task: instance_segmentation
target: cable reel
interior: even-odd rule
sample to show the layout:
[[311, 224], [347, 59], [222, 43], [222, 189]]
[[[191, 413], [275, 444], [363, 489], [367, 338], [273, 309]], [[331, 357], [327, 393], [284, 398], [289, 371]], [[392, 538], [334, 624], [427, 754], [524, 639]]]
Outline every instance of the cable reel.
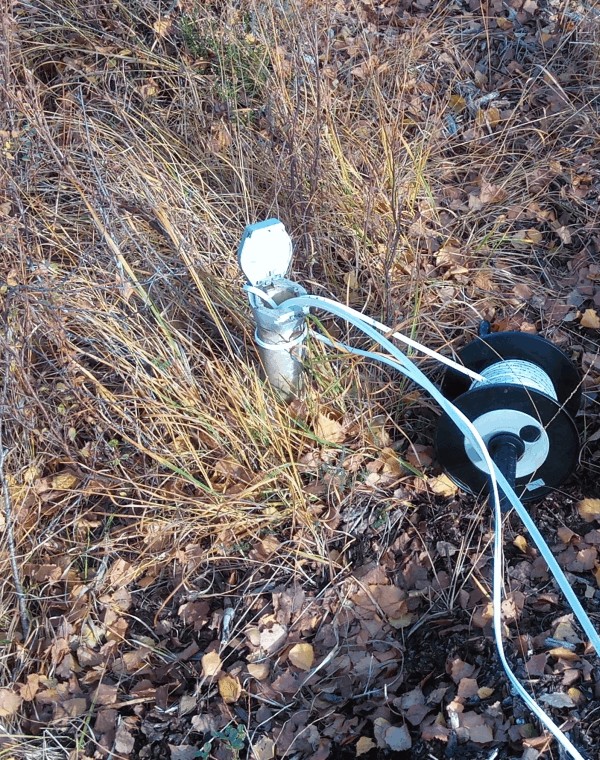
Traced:
[[[563, 482], [575, 468], [579, 452], [579, 438], [574, 419], [581, 401], [581, 381], [578, 371], [565, 354], [551, 342], [537, 335], [512, 331], [489, 333], [489, 323], [483, 323], [479, 337], [461, 350], [457, 357], [465, 366], [483, 376], [484, 380], [472, 381], [452, 369], [447, 370], [442, 387], [443, 394], [471, 420], [486, 444], [496, 465], [524, 502], [540, 499]], [[436, 442], [438, 460], [444, 470], [459, 487], [475, 495], [487, 486], [489, 476], [488, 469], [480, 454], [464, 437], [450, 418], [445, 414], [438, 424]]]

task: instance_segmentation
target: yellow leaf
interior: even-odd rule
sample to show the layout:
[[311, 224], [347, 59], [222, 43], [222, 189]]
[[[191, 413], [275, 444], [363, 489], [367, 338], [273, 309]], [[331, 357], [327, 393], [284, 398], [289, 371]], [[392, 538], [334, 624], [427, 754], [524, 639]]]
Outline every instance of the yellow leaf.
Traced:
[[519, 549], [522, 553], [526, 553], [528, 546], [527, 541], [525, 537], [521, 535], [517, 535], [513, 541], [514, 546]]
[[321, 439], [333, 443], [341, 443], [345, 437], [342, 426], [339, 422], [324, 414], [319, 413], [319, 414], [314, 424], [314, 433]]
[[450, 98], [450, 106], [455, 112], [459, 113], [463, 111], [466, 107], [466, 99], [458, 95], [452, 95]]
[[236, 677], [226, 674], [219, 679], [218, 684], [219, 692], [224, 702], [230, 704], [235, 703], [241, 695], [242, 689], [239, 681]]
[[215, 676], [221, 669], [222, 661], [218, 652], [214, 651], [204, 654], [201, 661], [202, 663], [202, 673], [203, 677], [208, 678]]
[[582, 327], [587, 328], [596, 329], [600, 329], [600, 318], [597, 312], [593, 309], [589, 308], [590, 309], [586, 309], [581, 318], [580, 323]]
[[567, 692], [568, 695], [573, 701], [576, 704], [584, 700], [584, 695], [580, 690], [575, 687], [570, 687]]
[[294, 666], [304, 671], [308, 671], [312, 667], [314, 660], [314, 651], [312, 645], [308, 643], [298, 643], [291, 648], [288, 654], [288, 658]]
[[372, 739], [368, 737], [360, 737], [356, 745], [356, 757], [360, 756], [369, 752], [376, 747], [376, 746]]
[[582, 500], [577, 503], [577, 509], [581, 518], [587, 522], [591, 522], [596, 519], [600, 518], [600, 499], [587, 498]]
[[431, 478], [428, 481], [431, 490], [436, 494], [448, 497], [454, 496], [457, 492], [458, 488], [447, 475], [443, 474], [437, 477]]
[[499, 109], [495, 107], [491, 107], [487, 109], [486, 116], [488, 123], [492, 126], [496, 126], [501, 119], [501, 113]]
[[270, 666], [268, 662], [261, 662], [259, 663], [250, 663], [247, 665], [247, 669], [250, 675], [260, 681], [265, 679], [269, 674], [270, 670]]
[[579, 660], [580, 658], [577, 654], [570, 649], [563, 647], [557, 647], [549, 650], [548, 654], [554, 658], [566, 660], [571, 661]]
[[51, 489], [56, 490], [69, 490], [76, 486], [80, 479], [71, 471], [65, 470], [53, 476], [51, 480]]
[[159, 38], [163, 37], [168, 34], [170, 30], [172, 25], [172, 20], [168, 17], [164, 17], [156, 20], [153, 25], [153, 29], [156, 34]]

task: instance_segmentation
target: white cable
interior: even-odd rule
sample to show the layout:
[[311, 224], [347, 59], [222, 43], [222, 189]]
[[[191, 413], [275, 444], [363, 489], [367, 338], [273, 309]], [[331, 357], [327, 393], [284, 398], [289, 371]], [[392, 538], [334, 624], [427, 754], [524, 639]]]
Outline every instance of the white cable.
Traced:
[[[245, 284], [243, 289], [248, 293], [258, 298], [270, 306], [271, 308], [276, 309], [278, 308], [278, 304], [274, 300], [274, 299], [267, 295], [264, 291], [257, 287], [249, 284]], [[256, 302], [253, 303], [249, 296], [250, 303], [254, 307], [256, 306]]]
[[388, 351], [394, 359], [371, 352], [364, 351], [343, 345], [344, 349], [356, 354], [377, 360], [396, 368], [428, 392], [455, 423], [459, 429], [481, 452], [490, 474], [495, 526], [493, 574], [493, 624], [497, 648], [501, 663], [509, 680], [523, 701], [574, 760], [586, 760], [580, 752], [527, 692], [513, 673], [506, 658], [503, 645], [502, 614], [503, 553], [502, 540], [502, 513], [498, 489], [498, 484], [521, 518], [526, 515], [524, 523], [572, 607], [580, 623], [590, 638], [598, 654], [600, 654], [600, 638], [541, 535], [517, 496], [491, 458], [485, 444], [478, 431], [464, 413], [447, 400], [426, 376], [395, 346], [386, 338], [380, 335], [364, 322], [360, 314], [349, 308], [335, 302], [323, 305], [322, 299], [312, 296], [304, 296], [291, 300], [295, 303], [286, 302], [286, 306], [313, 307], [325, 309], [353, 324]]
[[[392, 332], [390, 328], [384, 324], [350, 307], [341, 304], [335, 300], [320, 296], [310, 296], [313, 300], [317, 301], [321, 304], [320, 308], [327, 310], [327, 306], [343, 306], [346, 313], [351, 314], [383, 333], [391, 333], [391, 337], [401, 342], [451, 368], [471, 378], [480, 382], [487, 382], [485, 377], [437, 352], [398, 332]], [[289, 300], [285, 305], [289, 305]]]

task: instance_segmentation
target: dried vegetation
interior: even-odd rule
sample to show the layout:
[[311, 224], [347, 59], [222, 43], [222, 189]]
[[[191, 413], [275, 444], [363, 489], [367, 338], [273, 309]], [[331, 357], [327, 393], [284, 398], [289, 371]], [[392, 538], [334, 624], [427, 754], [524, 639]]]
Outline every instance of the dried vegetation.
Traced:
[[[586, 401], [580, 422], [586, 439], [579, 480], [535, 509], [541, 524], [592, 613], [596, 611], [599, 532], [581, 521], [597, 519], [598, 417], [600, 274], [600, 16], [592, 5], [557, 0], [265, 2], [21, 0], [2, 9], [0, 196], [1, 436], [5, 540], [2, 546], [0, 741], [2, 756], [30, 758], [320, 758], [362, 755], [425, 758], [539, 757], [549, 745], [510, 694], [495, 659], [488, 625], [490, 516], [484, 503], [461, 495], [436, 471], [430, 445], [436, 410], [412, 388], [383, 370], [311, 346], [306, 397], [288, 407], [278, 403], [260, 379], [234, 251], [246, 222], [279, 215], [296, 241], [295, 276], [312, 290], [350, 302], [449, 353], [489, 317], [497, 327], [541, 332], [564, 346], [585, 371]], [[517, 671], [591, 753], [598, 749], [596, 670], [537, 556], [516, 526], [508, 563], [507, 641]], [[572, 504], [586, 495], [580, 517]]]

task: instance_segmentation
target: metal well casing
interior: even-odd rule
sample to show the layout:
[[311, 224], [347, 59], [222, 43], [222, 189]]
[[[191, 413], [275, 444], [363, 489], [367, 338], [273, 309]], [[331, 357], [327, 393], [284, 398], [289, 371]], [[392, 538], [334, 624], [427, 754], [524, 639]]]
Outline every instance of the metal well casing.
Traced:
[[305, 310], [301, 308], [285, 308], [285, 302], [290, 299], [307, 294], [306, 290], [297, 284], [284, 278], [273, 278], [272, 280], [258, 284], [262, 292], [276, 304], [277, 309], [253, 293], [249, 293], [249, 299], [256, 325], [255, 339], [265, 374], [270, 384], [286, 398], [294, 397], [301, 391], [303, 380], [303, 360], [307, 330], [305, 322]]

